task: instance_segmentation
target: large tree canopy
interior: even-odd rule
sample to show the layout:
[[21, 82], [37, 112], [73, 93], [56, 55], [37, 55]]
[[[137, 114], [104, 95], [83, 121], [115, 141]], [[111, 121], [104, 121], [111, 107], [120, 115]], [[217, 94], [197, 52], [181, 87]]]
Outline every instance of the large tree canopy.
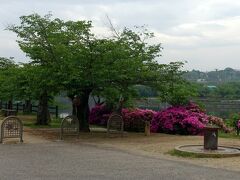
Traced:
[[[88, 114], [89, 110], [88, 105], [88, 100], [90, 95], [97, 95], [102, 97], [114, 104], [121, 98], [127, 100], [134, 92], [134, 85], [143, 85], [151, 87], [159, 91], [166, 91], [166, 85], [168, 85], [170, 80], [174, 81], [179, 78], [179, 71], [182, 65], [181, 63], [173, 63], [168, 65], [158, 63], [156, 57], [160, 56], [162, 48], [160, 43], [146, 43], [155, 36], [146, 30], [136, 31], [126, 28], [120, 32], [116, 32], [114, 36], [102, 38], [95, 35], [91, 32], [92, 25], [90, 21], [64, 21], [57, 18], [55, 20], [50, 14], [43, 17], [37, 14], [20, 17], [21, 24], [10, 26], [8, 29], [14, 32], [18, 35], [18, 43], [23, 52], [32, 59], [29, 68], [29, 72], [33, 77], [29, 83], [32, 84], [31, 88], [38, 92], [40, 109], [39, 112], [39, 121], [40, 125], [48, 122], [47, 115], [40, 116], [42, 114], [46, 114], [47, 108], [47, 98], [49, 94], [54, 94], [60, 91], [67, 91], [69, 96], [74, 102], [73, 106], [80, 122], [80, 130], [88, 130]], [[169, 79], [169, 74], [173, 77], [178, 77]]]

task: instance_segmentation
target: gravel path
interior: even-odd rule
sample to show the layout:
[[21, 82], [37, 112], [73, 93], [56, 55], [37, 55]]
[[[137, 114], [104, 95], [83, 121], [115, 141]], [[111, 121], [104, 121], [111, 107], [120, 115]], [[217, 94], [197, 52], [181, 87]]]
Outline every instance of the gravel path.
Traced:
[[43, 142], [45, 143], [27, 144], [0, 144], [0, 180], [17, 180], [54, 179], [59, 180], [84, 179], [98, 179], [102, 180], [113, 179], [164, 179], [168, 180], [179, 179], [186, 180], [209, 179], [213, 180], [240, 179], [240, 173], [230, 171], [221, 169], [210, 168], [193, 165], [183, 162], [179, 162], [157, 158], [153, 158], [126, 152], [112, 148], [107, 148], [99, 147], [78, 143], [78, 144], [59, 142]]

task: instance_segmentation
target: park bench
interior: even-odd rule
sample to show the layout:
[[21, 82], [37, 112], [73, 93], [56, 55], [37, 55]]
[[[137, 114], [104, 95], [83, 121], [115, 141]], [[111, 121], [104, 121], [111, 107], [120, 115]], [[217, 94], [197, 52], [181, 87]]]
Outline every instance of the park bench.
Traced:
[[2, 115], [5, 117], [12, 116], [16, 116], [17, 115], [17, 111], [12, 109], [2, 109], [1, 112], [2, 110]]
[[123, 136], [124, 130], [124, 122], [122, 116], [116, 113], [114, 113], [109, 117], [107, 125], [107, 133], [109, 137], [112, 134], [121, 134], [121, 136]]
[[63, 137], [66, 136], [71, 136], [75, 135], [75, 136], [79, 137], [79, 121], [77, 117], [73, 115], [69, 115], [71, 116], [67, 116], [62, 120], [61, 125], [60, 139], [63, 140]]
[[4, 138], [20, 138], [20, 142], [23, 142], [23, 125], [21, 120], [15, 116], [9, 116], [5, 118], [1, 124], [1, 132], [0, 143], [2, 143]]

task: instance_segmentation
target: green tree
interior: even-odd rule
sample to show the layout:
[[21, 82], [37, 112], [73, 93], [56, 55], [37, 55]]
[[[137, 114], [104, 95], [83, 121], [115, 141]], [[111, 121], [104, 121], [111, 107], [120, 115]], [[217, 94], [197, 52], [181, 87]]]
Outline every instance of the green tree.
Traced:
[[61, 68], [63, 68], [60, 63], [66, 58], [67, 54], [63, 48], [68, 45], [69, 41], [65, 36], [64, 23], [58, 19], [50, 20], [51, 15], [47, 15], [43, 17], [36, 14], [33, 14], [28, 16], [20, 16], [21, 23], [19, 26], [15, 25], [9, 26], [8, 29], [14, 32], [19, 36], [17, 41], [22, 51], [26, 53], [26, 55], [30, 57], [31, 61], [31, 66], [28, 67], [26, 72], [30, 78], [26, 79], [26, 81], [29, 85], [30, 89], [37, 95], [39, 100], [37, 120], [37, 124], [46, 124], [50, 121], [50, 117], [48, 109], [48, 103], [49, 97], [59, 92], [63, 78], [62, 79]]
[[50, 14], [43, 17], [36, 14], [20, 17], [22, 23], [18, 26], [14, 25], [7, 28], [16, 33], [19, 37], [18, 41], [20, 48], [32, 59], [29, 73], [32, 78], [31, 87], [39, 96], [39, 109], [38, 124], [45, 124], [48, 122], [47, 109], [47, 104], [49, 95], [53, 95], [62, 90], [65, 90], [73, 101], [73, 108], [80, 122], [80, 130], [89, 131], [88, 118], [89, 109], [88, 104], [89, 95], [95, 95], [103, 97], [115, 105], [121, 102], [118, 106], [118, 111], [122, 106], [135, 92], [134, 85], [145, 85], [163, 92], [170, 89], [164, 87], [169, 85], [168, 79], [171, 74], [175, 79], [179, 79], [174, 83], [180, 82], [180, 77], [177, 78], [181, 63], [172, 63], [168, 65], [158, 63], [155, 58], [161, 55], [161, 43], [154, 44], [146, 43], [155, 36], [146, 30], [139, 31], [135, 31], [125, 28], [122, 32], [117, 32], [115, 36], [106, 38], [100, 38], [91, 33], [92, 24], [88, 21], [65, 21], [58, 19], [53, 19]]
[[68, 77], [69, 82], [67, 86], [71, 95], [78, 94], [78, 102], [81, 102], [77, 106], [77, 112], [81, 112], [78, 116], [82, 123], [82, 127], [86, 130], [88, 129], [88, 101], [89, 95], [97, 95], [105, 98], [108, 102], [118, 106], [118, 111], [123, 106], [118, 104], [120, 98], [125, 100], [120, 102], [122, 103], [126, 101], [136, 92], [133, 90], [133, 86], [139, 84], [151, 86], [163, 82], [159, 74], [163, 67], [154, 58], [160, 56], [161, 48], [160, 44], [152, 45], [147, 44], [143, 39], [153, 38], [153, 34], [149, 33], [145, 31], [142, 33], [135, 32], [129, 29], [125, 29], [116, 36], [106, 39], [100, 39], [90, 35], [85, 42], [79, 41], [85, 45], [77, 45], [85, 47], [84, 51], [77, 49], [74, 58], [70, 64], [73, 65], [69, 68], [73, 73]]
[[6, 58], [0, 57], [0, 100], [8, 102], [8, 109], [12, 109], [13, 104], [13, 100], [16, 96], [16, 92], [19, 90], [16, 87], [17, 79], [17, 75], [19, 71], [19, 66], [14, 63], [13, 58], [7, 59], [9, 58]]
[[35, 73], [30, 73], [34, 70], [31, 70], [31, 64], [21, 64], [17, 75], [17, 81], [15, 85], [17, 89], [16, 93], [16, 97], [20, 100], [22, 101], [23, 100], [25, 101], [24, 104], [25, 105], [23, 111], [27, 113], [31, 112], [32, 100], [38, 100], [38, 95], [37, 91], [33, 89], [36, 86], [33, 86], [33, 79], [35, 76], [36, 78]]

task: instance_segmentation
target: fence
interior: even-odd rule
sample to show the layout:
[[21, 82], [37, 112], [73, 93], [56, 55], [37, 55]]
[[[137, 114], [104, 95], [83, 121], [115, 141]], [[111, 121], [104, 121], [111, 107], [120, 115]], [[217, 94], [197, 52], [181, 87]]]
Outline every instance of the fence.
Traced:
[[164, 109], [165, 109], [170, 106], [168, 105], [170, 104], [164, 103], [162, 103], [159, 99], [155, 98], [146, 98], [142, 99], [135, 99], [134, 103], [136, 107], [140, 108], [141, 109], [148, 109], [152, 110], [157, 111]]
[[[234, 113], [239, 113], [240, 111], [240, 100], [225, 99], [221, 99], [215, 98], [216, 99], [210, 98], [196, 98], [192, 100], [192, 101], [202, 105], [203, 108], [206, 109], [207, 114], [214, 115], [224, 118], [228, 118]], [[164, 109], [170, 106], [166, 103], [163, 103], [159, 100], [156, 98], [147, 98], [145, 99], [139, 99], [135, 100], [135, 103], [136, 107], [143, 109], [149, 109], [157, 111]]]
[[202, 98], [202, 99], [199, 98], [192, 101], [194, 101], [200, 103], [204, 108], [208, 114], [216, 115], [221, 117], [224, 118], [228, 118], [231, 114], [235, 113], [239, 113], [240, 111], [240, 100], [222, 99], [213, 99], [209, 98], [205, 99]]
[[[23, 113], [26, 109], [25, 106], [26, 108], [25, 104], [18, 103], [14, 103], [16, 104], [13, 104], [12, 109], [18, 111], [16, 112], [22, 111]], [[49, 106], [48, 109], [50, 114], [54, 114], [56, 118], [58, 118], [59, 110], [58, 106]], [[34, 105], [31, 104], [29, 109], [29, 113], [37, 113], [38, 110], [38, 106]], [[7, 109], [8, 109], [8, 103], [1, 103], [0, 109], [4, 108]]]

